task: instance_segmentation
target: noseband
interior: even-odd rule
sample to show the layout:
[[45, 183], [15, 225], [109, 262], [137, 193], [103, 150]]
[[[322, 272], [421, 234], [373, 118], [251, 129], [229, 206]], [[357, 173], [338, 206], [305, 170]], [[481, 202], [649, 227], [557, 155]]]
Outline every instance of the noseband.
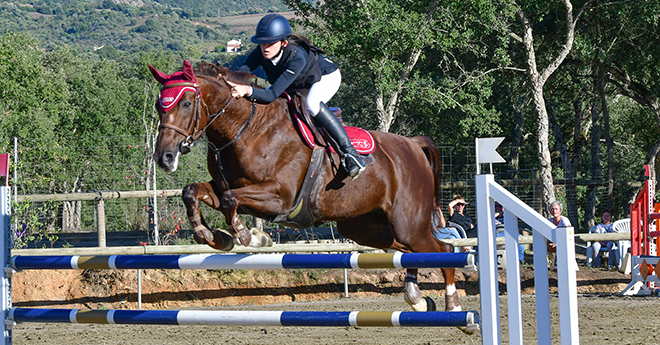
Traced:
[[184, 154], [190, 151], [194, 142], [200, 138], [206, 130], [219, 116], [223, 115], [226, 109], [232, 102], [234, 98], [232, 96], [228, 103], [217, 113], [207, 117], [207, 122], [206, 126], [200, 129], [198, 128], [201, 117], [201, 112], [200, 101], [208, 113], [208, 108], [202, 99], [199, 87], [199, 84], [190, 82], [182, 82], [180, 83], [175, 83], [163, 86], [160, 91], [170, 88], [175, 87], [189, 86], [195, 88], [195, 97], [193, 107], [193, 119], [191, 120], [187, 130], [182, 129], [174, 125], [167, 123], [161, 123], [159, 126], [159, 130], [164, 128], [172, 130], [179, 134], [183, 135], [186, 139], [180, 143], [179, 151]]

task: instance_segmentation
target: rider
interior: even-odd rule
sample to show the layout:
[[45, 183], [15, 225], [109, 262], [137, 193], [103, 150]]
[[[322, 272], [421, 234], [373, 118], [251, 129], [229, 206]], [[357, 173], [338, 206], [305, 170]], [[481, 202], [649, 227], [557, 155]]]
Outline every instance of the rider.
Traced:
[[240, 67], [239, 71], [252, 72], [260, 66], [265, 70], [271, 85], [268, 89], [257, 89], [247, 85], [228, 83], [232, 86], [231, 95], [237, 98], [244, 97], [262, 103], [269, 103], [273, 101], [283, 92], [299, 92], [306, 95], [307, 107], [314, 118], [316, 124], [324, 128], [338, 145], [341, 152], [343, 167], [354, 180], [366, 167], [366, 162], [354, 148], [343, 126], [326, 104], [336, 94], [341, 82], [341, 75], [337, 65], [322, 55], [319, 49], [312, 46], [310, 41], [302, 35], [292, 34], [290, 24], [286, 18], [278, 14], [268, 14], [261, 19], [257, 25], [256, 32], [251, 41], [259, 45], [249, 55], [244, 65]]

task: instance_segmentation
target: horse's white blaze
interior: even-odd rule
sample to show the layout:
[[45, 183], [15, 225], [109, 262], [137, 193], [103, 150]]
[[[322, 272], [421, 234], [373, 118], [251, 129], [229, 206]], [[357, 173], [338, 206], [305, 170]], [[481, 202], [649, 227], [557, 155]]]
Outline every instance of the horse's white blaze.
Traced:
[[172, 163], [172, 168], [171, 172], [173, 172], [177, 170], [180, 156], [181, 156], [181, 152], [177, 150], [174, 160], [173, 165]]

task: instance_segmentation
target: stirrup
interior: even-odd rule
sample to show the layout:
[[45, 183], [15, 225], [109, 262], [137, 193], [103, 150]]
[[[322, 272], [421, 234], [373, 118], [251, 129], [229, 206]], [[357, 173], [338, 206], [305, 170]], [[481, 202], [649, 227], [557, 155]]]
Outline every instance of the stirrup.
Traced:
[[366, 163], [362, 157], [349, 154], [345, 154], [342, 160], [342, 165], [343, 163], [344, 168], [354, 181], [366, 168]]

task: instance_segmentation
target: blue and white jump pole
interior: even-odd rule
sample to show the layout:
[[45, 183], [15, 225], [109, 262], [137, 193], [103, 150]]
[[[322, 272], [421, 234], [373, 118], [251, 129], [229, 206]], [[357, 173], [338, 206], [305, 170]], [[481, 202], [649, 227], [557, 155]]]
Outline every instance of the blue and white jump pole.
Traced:
[[47, 270], [52, 269], [356, 269], [389, 268], [397, 269], [408, 268], [466, 268], [470, 270], [476, 270], [474, 254], [470, 253], [363, 253], [341, 254], [204, 254], [182, 255], [114, 255], [92, 256], [71, 255], [57, 256], [13, 256], [9, 263], [14, 270], [37, 269]]
[[401, 311], [393, 312], [377, 311], [373, 312], [353, 311], [336, 311], [332, 312], [316, 311], [237, 311], [215, 310], [94, 310], [60, 309], [12, 308], [8, 319], [18, 322], [80, 323], [119, 324], [184, 325], [258, 326], [292, 326], [335, 327], [339, 326], [382, 327], [438, 327], [455, 326], [472, 327], [478, 324], [478, 315], [477, 311], [451, 312], [423, 312]]

